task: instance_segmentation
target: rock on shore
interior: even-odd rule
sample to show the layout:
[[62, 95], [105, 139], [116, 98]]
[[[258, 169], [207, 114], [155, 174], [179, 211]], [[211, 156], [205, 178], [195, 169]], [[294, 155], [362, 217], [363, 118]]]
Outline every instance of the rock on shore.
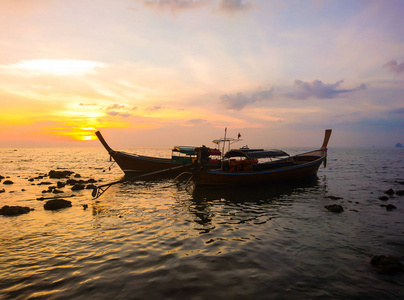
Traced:
[[8, 205], [4, 206], [0, 209], [0, 215], [10, 216], [14, 216], [22, 214], [29, 213], [32, 209], [28, 207], [16, 206], [6, 206]]
[[55, 210], [63, 208], [71, 207], [71, 201], [70, 201], [63, 199], [55, 199], [47, 201], [44, 205], [44, 209], [47, 210]]
[[335, 204], [331, 205], [328, 205], [324, 206], [326, 209], [332, 212], [336, 213], [340, 213], [344, 211], [343, 207], [340, 205]]

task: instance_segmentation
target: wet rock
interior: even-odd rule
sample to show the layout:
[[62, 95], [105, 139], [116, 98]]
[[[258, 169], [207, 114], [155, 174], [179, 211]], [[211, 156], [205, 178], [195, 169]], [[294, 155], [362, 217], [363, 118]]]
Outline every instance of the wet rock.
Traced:
[[74, 175], [75, 178], [81, 178], [81, 175], [77, 173], [77, 174]]
[[66, 182], [66, 184], [70, 185], [74, 185], [79, 183], [81, 182], [75, 179], [68, 179]]
[[340, 205], [335, 204], [331, 205], [328, 205], [324, 206], [326, 209], [332, 212], [336, 213], [340, 213], [344, 211], [343, 207]]
[[87, 183], [96, 183], [97, 181], [95, 179], [91, 178], [87, 180]]
[[4, 179], [5, 177], [1, 175], [0, 176], [0, 180]]
[[31, 211], [31, 208], [27, 207], [17, 206], [3, 206], [0, 210], [0, 215], [11, 216], [19, 215], [27, 213]]
[[403, 196], [404, 194], [404, 190], [398, 190], [397, 192], [396, 190], [396, 195]]
[[71, 201], [70, 201], [63, 199], [54, 199], [52, 200], [48, 200], [44, 205], [44, 209], [47, 210], [55, 210], [63, 208], [71, 207]]
[[403, 267], [397, 257], [391, 256], [377, 255], [372, 257], [371, 261], [371, 265], [375, 267], [377, 272], [382, 273], [391, 273], [403, 271]]
[[57, 188], [61, 188], [65, 187], [66, 183], [59, 181], [57, 183]]
[[343, 199], [343, 197], [333, 196], [328, 196], [325, 198], [328, 198], [332, 200], [339, 200]]
[[389, 199], [389, 197], [387, 196], [382, 196], [377, 199], [384, 201], [390, 200]]
[[41, 182], [37, 185], [50, 185], [53, 183], [51, 182]]
[[396, 206], [392, 205], [393, 204], [390, 204], [386, 205], [386, 210], [389, 211], [396, 209]]
[[63, 193], [65, 192], [57, 189], [53, 189], [52, 193], [56, 194]]
[[390, 195], [394, 195], [395, 193], [393, 189], [390, 189], [386, 191], [383, 193]]
[[88, 204], [83, 204], [83, 208], [85, 211], [88, 207]]
[[2, 183], [8, 185], [14, 184], [14, 182], [10, 180], [6, 180]]
[[80, 184], [78, 183], [74, 185], [73, 185], [71, 189], [74, 190], [81, 190], [85, 189], [85, 185], [84, 184]]
[[67, 171], [60, 171], [50, 170], [48, 174], [49, 178], [54, 178], [58, 179], [65, 178], [69, 177], [70, 175], [74, 173], [75, 172]]
[[0, 192], [0, 193], [4, 193], [5, 191], [5, 189], [1, 189]]
[[86, 189], [94, 189], [97, 187], [93, 184], [88, 184], [86, 187]]
[[34, 178], [29, 178], [28, 180], [29, 182], [33, 182], [34, 180]]

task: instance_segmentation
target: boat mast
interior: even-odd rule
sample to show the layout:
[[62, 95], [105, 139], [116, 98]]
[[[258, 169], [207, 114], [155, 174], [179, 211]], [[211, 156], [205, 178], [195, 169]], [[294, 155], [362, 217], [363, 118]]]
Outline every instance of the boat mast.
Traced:
[[227, 131], [227, 127], [225, 127], [225, 133], [224, 135], [223, 144], [221, 158], [223, 159], [224, 154], [225, 150], [226, 139]]
[[223, 169], [223, 160], [225, 148], [227, 131], [227, 127], [225, 127], [224, 141], [223, 144], [221, 155], [221, 169]]

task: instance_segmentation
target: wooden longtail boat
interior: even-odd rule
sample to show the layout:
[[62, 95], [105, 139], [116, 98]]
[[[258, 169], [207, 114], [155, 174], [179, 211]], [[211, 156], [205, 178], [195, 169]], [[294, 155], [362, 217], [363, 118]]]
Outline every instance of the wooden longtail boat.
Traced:
[[[184, 146], [175, 146], [172, 150], [172, 158], [163, 158], [140, 155], [114, 150], [109, 146], [99, 131], [96, 131], [96, 135], [104, 147], [126, 175], [132, 175], [148, 173], [152, 175], [162, 174], [169, 175], [177, 175], [182, 172], [190, 169], [197, 156], [197, 149], [199, 148]], [[217, 168], [220, 164], [220, 158], [214, 158], [221, 155], [220, 150], [207, 148], [209, 152], [209, 159], [206, 166], [208, 168]]]
[[[285, 152], [278, 150], [271, 151], [242, 149], [230, 150], [224, 157], [220, 169], [205, 169], [202, 163], [194, 172], [193, 181], [198, 186], [211, 186], [266, 184], [285, 181], [306, 179], [315, 175], [320, 167], [321, 163], [325, 162], [327, 155], [327, 147], [329, 139], [331, 135], [331, 129], [326, 130], [323, 144], [320, 149], [292, 156], [288, 156]], [[262, 159], [267, 159], [263, 163]], [[273, 160], [276, 156], [277, 160]]]

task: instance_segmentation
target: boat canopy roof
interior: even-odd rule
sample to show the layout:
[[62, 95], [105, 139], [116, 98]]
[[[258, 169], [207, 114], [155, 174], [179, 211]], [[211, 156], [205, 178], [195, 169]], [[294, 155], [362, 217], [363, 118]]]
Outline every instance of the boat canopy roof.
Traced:
[[273, 150], [253, 149], [236, 149], [228, 151], [224, 157], [228, 158], [237, 157], [244, 157], [248, 159], [270, 158], [274, 157], [289, 156], [287, 153], [282, 150]]
[[188, 155], [195, 155], [196, 153], [196, 149], [195, 147], [185, 146], [174, 146], [172, 150], [173, 152], [177, 152], [182, 153]]
[[[177, 152], [188, 155], [196, 155], [197, 153], [197, 147], [185, 146], [174, 146], [172, 150], [173, 152]], [[217, 149], [206, 148], [210, 150], [210, 155], [214, 155], [218, 156], [221, 155], [221, 151]]]

